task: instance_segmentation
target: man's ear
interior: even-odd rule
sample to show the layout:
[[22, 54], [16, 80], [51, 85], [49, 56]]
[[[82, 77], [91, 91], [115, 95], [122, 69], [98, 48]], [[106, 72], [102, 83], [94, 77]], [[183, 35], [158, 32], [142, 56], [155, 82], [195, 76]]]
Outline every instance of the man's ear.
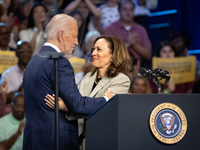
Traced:
[[63, 30], [59, 30], [57, 34], [58, 34], [58, 40], [59, 42], [63, 42], [64, 40], [64, 34]]

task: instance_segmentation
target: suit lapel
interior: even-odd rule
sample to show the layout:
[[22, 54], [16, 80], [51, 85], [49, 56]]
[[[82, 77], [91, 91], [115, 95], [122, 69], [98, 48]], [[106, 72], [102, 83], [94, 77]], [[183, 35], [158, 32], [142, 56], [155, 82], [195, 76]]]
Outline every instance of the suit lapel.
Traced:
[[95, 80], [96, 78], [97, 73], [96, 71], [93, 75], [88, 78], [86, 84], [84, 85], [85, 89], [82, 90], [85, 92], [83, 92], [85, 96], [89, 96], [91, 93], [92, 88]]
[[[107, 85], [108, 82], [109, 84], [110, 80], [108, 77], [103, 77], [96, 86], [90, 94], [89, 97], [93, 97], [106, 85]], [[96, 79], [96, 75], [95, 77], [94, 81]], [[93, 83], [94, 83], [94, 82], [93, 81]], [[93, 85], [92, 84], [92, 86], [93, 86]]]

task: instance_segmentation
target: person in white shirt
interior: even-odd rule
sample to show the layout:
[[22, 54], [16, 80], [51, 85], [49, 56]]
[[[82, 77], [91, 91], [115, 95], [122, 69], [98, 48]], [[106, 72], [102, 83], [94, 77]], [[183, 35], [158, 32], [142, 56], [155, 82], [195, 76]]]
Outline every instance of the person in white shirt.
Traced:
[[38, 53], [41, 48], [45, 42], [44, 31], [44, 22], [46, 19], [47, 7], [46, 9], [45, 5], [38, 3], [33, 6], [30, 13], [28, 24], [28, 29], [20, 31], [19, 35], [19, 39], [25, 41], [29, 42], [30, 43], [33, 50], [33, 56]]
[[9, 68], [3, 72], [0, 80], [0, 84], [1, 84], [5, 81], [6, 81], [8, 86], [7, 97], [7, 103], [10, 103], [12, 97], [14, 93], [22, 89], [19, 87], [21, 86], [24, 72], [26, 66], [30, 60], [31, 59], [32, 51], [31, 47], [29, 43], [24, 41], [20, 41], [17, 43], [16, 56], [18, 57], [18, 61], [17, 65], [15, 65]]

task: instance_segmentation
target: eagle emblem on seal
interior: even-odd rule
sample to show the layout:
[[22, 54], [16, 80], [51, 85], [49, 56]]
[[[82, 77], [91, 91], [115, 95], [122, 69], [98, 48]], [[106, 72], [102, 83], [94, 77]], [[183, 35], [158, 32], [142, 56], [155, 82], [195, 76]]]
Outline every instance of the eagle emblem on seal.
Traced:
[[177, 127], [176, 123], [174, 126], [174, 122], [175, 118], [171, 113], [165, 113], [160, 116], [160, 117], [162, 124], [164, 128], [161, 130], [166, 131], [167, 135], [168, 134], [174, 133], [174, 131]]

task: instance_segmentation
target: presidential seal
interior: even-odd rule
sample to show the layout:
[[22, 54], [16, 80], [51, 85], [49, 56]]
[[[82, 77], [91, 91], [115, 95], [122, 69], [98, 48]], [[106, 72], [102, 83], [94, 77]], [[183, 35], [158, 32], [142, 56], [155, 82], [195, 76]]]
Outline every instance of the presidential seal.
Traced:
[[173, 144], [179, 142], [184, 136], [186, 132], [187, 128], [187, 122], [186, 117], [183, 111], [177, 106], [171, 103], [162, 103], [154, 108], [150, 116], [150, 120], [149, 121], [151, 130], [155, 137], [160, 141], [167, 144]]

